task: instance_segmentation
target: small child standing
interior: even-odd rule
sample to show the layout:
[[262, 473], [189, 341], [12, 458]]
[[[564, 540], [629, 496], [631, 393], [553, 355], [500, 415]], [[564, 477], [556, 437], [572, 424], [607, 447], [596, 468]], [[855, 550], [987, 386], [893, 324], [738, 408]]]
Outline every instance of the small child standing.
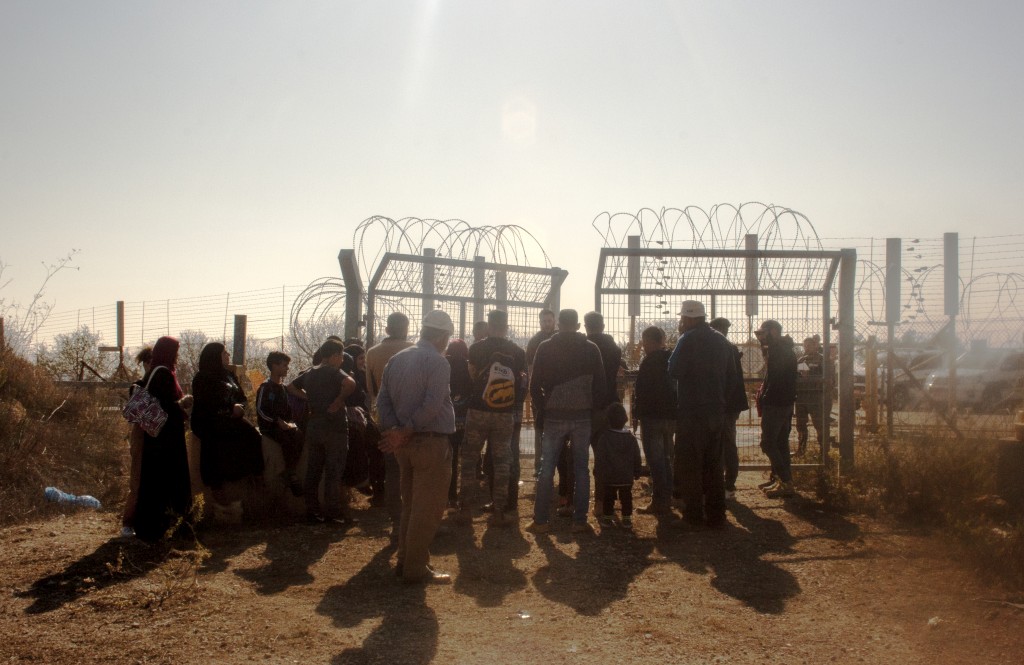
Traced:
[[632, 487], [634, 479], [639, 477], [641, 469], [641, 460], [639, 444], [635, 436], [626, 426], [628, 419], [624, 406], [620, 403], [612, 403], [607, 410], [607, 416], [610, 427], [601, 433], [594, 445], [595, 461], [595, 479], [599, 486], [603, 488], [603, 514], [598, 520], [602, 527], [613, 526], [614, 504], [617, 495], [620, 502], [623, 526], [628, 528], [632, 527]]

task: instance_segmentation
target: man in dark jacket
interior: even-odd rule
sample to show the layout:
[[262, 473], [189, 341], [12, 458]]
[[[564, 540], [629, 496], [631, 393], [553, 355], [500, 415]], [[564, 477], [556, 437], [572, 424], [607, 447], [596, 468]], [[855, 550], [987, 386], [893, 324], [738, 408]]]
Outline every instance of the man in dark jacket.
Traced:
[[792, 480], [789, 441], [796, 397], [797, 361], [793, 348], [793, 340], [788, 336], [783, 336], [781, 323], [774, 320], [766, 320], [755, 334], [765, 349], [766, 370], [762, 385], [758, 392], [758, 404], [761, 415], [761, 447], [770, 460], [775, 483], [765, 488], [766, 495], [773, 498], [784, 498], [794, 495]]
[[672, 479], [671, 459], [676, 422], [677, 401], [675, 380], [668, 374], [669, 351], [666, 347], [666, 334], [660, 327], [650, 326], [641, 333], [641, 344], [644, 351], [644, 358], [640, 364], [635, 384], [632, 405], [634, 423], [638, 422], [642, 431], [644, 453], [652, 475], [653, 495], [650, 505], [640, 508], [639, 512], [646, 514], [668, 514], [671, 509]]
[[[622, 352], [612, 336], [604, 332], [605, 324], [601, 312], [591, 311], [584, 316], [584, 325], [587, 339], [595, 344], [600, 352], [604, 371], [605, 393], [595, 406], [594, 417], [592, 423], [592, 434], [590, 445], [594, 444], [599, 434], [608, 428], [607, 409], [609, 405], [619, 400], [617, 386], [622, 357]], [[600, 516], [603, 508], [603, 487], [595, 478], [595, 514]]]
[[684, 525], [693, 526], [706, 525], [715, 528], [726, 524], [722, 462], [723, 458], [722, 440], [730, 394], [742, 380], [737, 374], [732, 348], [726, 339], [707, 324], [703, 304], [696, 301], [683, 301], [680, 326], [683, 332], [669, 360], [669, 374], [678, 380], [678, 425], [676, 443], [676, 470], [681, 476], [680, 488], [685, 502]]
[[538, 482], [533, 525], [529, 528], [537, 534], [550, 531], [549, 520], [553, 478], [556, 464], [566, 436], [570, 435], [573, 443], [574, 489], [573, 531], [582, 533], [590, 530], [587, 518], [589, 499], [589, 445], [593, 413], [596, 407], [607, 394], [601, 355], [597, 346], [580, 334], [578, 312], [567, 308], [559, 313], [558, 322], [559, 332], [539, 346], [534, 362], [530, 386], [530, 393], [543, 429], [542, 474]]
[[[729, 394], [726, 412], [725, 427], [723, 435], [723, 461], [725, 469], [725, 499], [730, 500], [736, 499], [736, 481], [738, 477], [739, 465], [738, 452], [736, 438], [737, 431], [736, 427], [738, 418], [741, 413], [749, 409], [745, 386], [743, 382], [742, 353], [735, 344], [729, 343], [733, 351], [733, 360], [738, 374], [741, 380], [735, 384]], [[723, 317], [719, 317], [708, 323], [711, 327], [727, 338], [731, 322]]]

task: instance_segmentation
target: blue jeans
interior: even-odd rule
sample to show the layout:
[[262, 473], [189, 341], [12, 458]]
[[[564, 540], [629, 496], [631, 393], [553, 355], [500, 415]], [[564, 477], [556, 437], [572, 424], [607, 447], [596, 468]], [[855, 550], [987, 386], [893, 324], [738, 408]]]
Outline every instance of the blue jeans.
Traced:
[[547, 524], [550, 518], [550, 507], [553, 491], [553, 477], [566, 435], [571, 435], [575, 484], [574, 489], [574, 514], [573, 519], [575, 523], [586, 523], [589, 504], [590, 487], [589, 460], [591, 421], [589, 417], [584, 419], [570, 420], [548, 420], [544, 421], [543, 442], [542, 471], [537, 487], [537, 497], [535, 505], [534, 520], [537, 524]]
[[673, 439], [676, 427], [676, 419], [642, 418], [641, 425], [642, 443], [645, 457], [651, 472], [653, 488], [652, 505], [666, 508], [670, 506], [672, 490], [672, 471], [670, 465], [669, 453], [673, 448]]
[[766, 405], [762, 407], [761, 430], [761, 448], [769, 458], [774, 475], [783, 482], [788, 483], [792, 481], [789, 441], [794, 411], [793, 406], [780, 406]]
[[323, 516], [329, 518], [339, 517], [341, 510], [341, 483], [348, 450], [348, 431], [347, 420], [343, 417], [314, 417], [309, 420], [306, 433], [307, 459], [307, 468], [304, 485], [305, 500], [308, 514], [321, 514], [318, 498], [319, 487], [322, 475], [324, 480], [324, 503]]

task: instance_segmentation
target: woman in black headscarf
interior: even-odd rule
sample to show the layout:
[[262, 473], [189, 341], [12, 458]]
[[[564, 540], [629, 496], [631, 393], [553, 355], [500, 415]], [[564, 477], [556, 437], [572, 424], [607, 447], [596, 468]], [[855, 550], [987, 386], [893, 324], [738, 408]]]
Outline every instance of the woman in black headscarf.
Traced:
[[143, 433], [138, 493], [133, 522], [136, 536], [145, 542], [155, 542], [165, 535], [172, 526], [184, 524], [179, 519], [188, 519], [191, 509], [192, 499], [184, 430], [185, 412], [189, 398], [183, 394], [175, 376], [179, 342], [171, 337], [161, 337], [154, 346], [149, 368], [142, 380], [150, 395], [159, 401], [161, 407], [167, 415], [167, 419], [159, 433], [155, 436]]
[[194, 405], [191, 420], [191, 429], [201, 440], [200, 469], [203, 482], [213, 490], [216, 498], [224, 483], [249, 477], [262, 478], [264, 467], [261, 436], [254, 426], [244, 419], [244, 408], [248, 400], [233, 373], [228, 370], [230, 356], [223, 344], [215, 342], [206, 345], [200, 353], [199, 370], [192, 382]]

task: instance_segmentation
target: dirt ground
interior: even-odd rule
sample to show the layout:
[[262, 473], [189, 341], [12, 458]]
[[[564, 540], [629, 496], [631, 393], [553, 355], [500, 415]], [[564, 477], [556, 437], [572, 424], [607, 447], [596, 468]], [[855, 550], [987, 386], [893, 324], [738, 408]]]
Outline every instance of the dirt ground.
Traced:
[[552, 534], [536, 537], [524, 531], [532, 511], [533, 485], [525, 485], [518, 528], [490, 528], [479, 518], [471, 529], [446, 525], [434, 542], [434, 566], [455, 576], [452, 586], [405, 586], [395, 580], [385, 511], [360, 506], [360, 523], [346, 531], [289, 523], [213, 527], [199, 536], [211, 555], [197, 566], [195, 554], [110, 538], [120, 526], [116, 514], [83, 511], [0, 531], [0, 662], [235, 663], [824, 663], [1021, 663], [1024, 659], [1024, 616], [1019, 599], [984, 584], [957, 563], [954, 553], [936, 538], [903, 532], [881, 521], [825, 513], [811, 499], [767, 500], [755, 487], [761, 475], [745, 472], [725, 530], [688, 534], [652, 517], [638, 515], [633, 533], [618, 528], [574, 538], [567, 520], [554, 523]]

